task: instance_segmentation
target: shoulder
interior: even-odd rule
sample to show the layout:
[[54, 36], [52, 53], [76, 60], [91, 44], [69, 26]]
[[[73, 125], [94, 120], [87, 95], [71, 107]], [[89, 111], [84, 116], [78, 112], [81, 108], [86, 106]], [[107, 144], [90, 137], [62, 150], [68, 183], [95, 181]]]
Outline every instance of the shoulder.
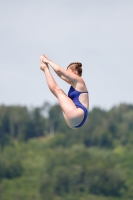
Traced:
[[79, 77], [76, 82], [72, 82], [71, 84], [76, 90], [81, 91], [86, 91], [87, 89], [86, 85], [83, 79], [81, 78], [83, 77]]

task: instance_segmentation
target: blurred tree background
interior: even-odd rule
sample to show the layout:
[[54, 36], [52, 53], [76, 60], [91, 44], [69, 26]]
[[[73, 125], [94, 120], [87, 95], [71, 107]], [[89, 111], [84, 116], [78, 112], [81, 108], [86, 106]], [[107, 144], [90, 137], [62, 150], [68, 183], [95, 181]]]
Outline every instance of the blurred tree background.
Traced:
[[64, 120], [62, 113], [58, 104], [54, 105], [45, 102], [42, 107], [29, 109], [21, 106], [0, 106], [0, 200], [73, 200], [128, 200], [133, 199], [133, 105], [123, 104], [114, 107], [108, 111], [98, 108], [94, 108], [89, 112], [89, 116], [84, 126], [75, 130], [69, 128]]

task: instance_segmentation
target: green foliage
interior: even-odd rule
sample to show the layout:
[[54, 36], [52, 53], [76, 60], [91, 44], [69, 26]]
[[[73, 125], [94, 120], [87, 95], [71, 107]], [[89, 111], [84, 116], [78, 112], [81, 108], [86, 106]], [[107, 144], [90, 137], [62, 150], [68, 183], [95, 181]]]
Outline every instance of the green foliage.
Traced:
[[[67, 125], [64, 119], [59, 105], [50, 106], [50, 105], [46, 103], [40, 108], [35, 108], [30, 111], [25, 107], [15, 106], [0, 106], [0, 143], [1, 149], [5, 145], [11, 144], [12, 139], [16, 139], [22, 141], [26, 141], [33, 137], [39, 137], [50, 134], [55, 134], [59, 132], [61, 133], [68, 134], [66, 137], [67, 141], [64, 145], [69, 145], [75, 143], [83, 143], [87, 147], [97, 146], [104, 148], [114, 148], [118, 144], [125, 145], [129, 144], [133, 144], [133, 122], [132, 124], [133, 118], [133, 106], [131, 105], [122, 104], [117, 107], [115, 107], [108, 111], [102, 110], [99, 108], [95, 108], [89, 112], [89, 116], [85, 125], [79, 129], [75, 130], [70, 129]], [[46, 116], [43, 115], [45, 108], [47, 112]], [[73, 134], [75, 136], [69, 136]]]
[[[90, 193], [98, 195], [113, 196], [121, 196], [126, 190], [125, 179], [123, 175], [124, 171], [117, 170], [116, 163], [112, 158], [110, 159], [109, 155], [105, 156], [100, 155], [96, 154], [81, 146], [76, 146], [71, 149], [58, 149], [57, 151], [51, 152], [47, 155], [47, 161], [43, 178], [42, 177], [40, 191], [42, 195], [42, 199], [45, 199], [49, 193], [51, 198], [53, 197], [50, 195], [57, 196], [63, 196], [69, 193], [73, 195], [89, 194]], [[50, 190], [49, 192], [48, 187]]]
[[[92, 180], [90, 188], [90, 192], [94, 194], [101, 194], [101, 193], [106, 196], [119, 196], [123, 195], [123, 190], [124, 192], [126, 191], [125, 180], [124, 180], [122, 172], [120, 173], [118, 170], [109, 168], [110, 169], [102, 167], [104, 168], [101, 169], [97, 168], [96, 170], [92, 172], [91, 177], [92, 175]], [[122, 195], [121, 193], [122, 191]]]
[[4, 178], [10, 179], [15, 178], [21, 176], [23, 172], [23, 168], [21, 162], [22, 161], [18, 158], [14, 157], [10, 157], [9, 155], [5, 156], [4, 155], [3, 153], [1, 156], [0, 154], [0, 180], [2, 180]]
[[59, 132], [65, 132], [63, 133], [67, 132], [68, 126], [67, 126], [65, 121], [64, 120], [64, 119], [60, 106], [57, 104], [53, 106], [49, 109], [49, 115], [48, 113], [49, 117], [48, 121], [49, 119], [50, 132], [54, 132], [52, 133]]
[[16, 106], [0, 106], [0, 144], [1, 148], [8, 144], [9, 144], [12, 139], [15, 139], [23, 141], [23, 140], [26, 141], [31, 138], [33, 137], [37, 137], [44, 136], [44, 132], [46, 125], [46, 121], [44, 117], [42, 116], [41, 111], [42, 111], [41, 108], [36, 108], [31, 111], [29, 111], [26, 107]]
[[50, 199], [57, 200], [98, 200], [131, 200], [133, 196], [132, 184], [133, 186], [133, 174], [132, 170], [133, 166], [132, 158], [133, 154], [133, 149], [130, 148], [130, 152], [121, 146], [120, 146], [113, 150], [107, 150], [95, 147], [91, 148], [86, 148], [83, 144], [73, 145], [70, 147], [50, 147], [51, 141], [59, 135], [42, 139], [32, 139], [25, 143], [16, 143], [11, 147], [5, 147], [1, 155], [2, 159], [9, 161], [17, 160], [17, 162], [21, 162], [21, 166], [23, 167], [23, 171], [20, 176], [10, 178], [10, 180], [2, 178], [0, 184], [0, 191], [2, 196], [0, 200], [12, 200], [16, 199], [31, 200], [35, 199], [40, 200], [44, 199], [46, 200]]
[[47, 103], [40, 108], [34, 108], [31, 110], [25, 107], [15, 106], [0, 106], [0, 188], [1, 200], [12, 200], [16, 199], [31, 200], [35, 199], [40, 200], [98, 200], [129, 200], [133, 198], [133, 143], [133, 106], [131, 105], [122, 104], [107, 111], [103, 110], [99, 108], [95, 108], [89, 112], [89, 116], [84, 126], [79, 129], [74, 130], [69, 128], [66, 124], [58, 104], [53, 106], [52, 107]]

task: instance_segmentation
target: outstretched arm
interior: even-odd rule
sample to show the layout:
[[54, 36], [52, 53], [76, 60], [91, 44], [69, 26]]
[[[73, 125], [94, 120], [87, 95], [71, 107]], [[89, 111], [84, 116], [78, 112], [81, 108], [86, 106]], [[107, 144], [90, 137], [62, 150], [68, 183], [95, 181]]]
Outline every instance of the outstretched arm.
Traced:
[[74, 74], [69, 72], [66, 70], [65, 70], [61, 67], [53, 62], [44, 55], [42, 55], [41, 58], [42, 62], [49, 64], [51, 66], [58, 76], [64, 80], [69, 83], [73, 82], [77, 82], [78, 80], [78, 76]]

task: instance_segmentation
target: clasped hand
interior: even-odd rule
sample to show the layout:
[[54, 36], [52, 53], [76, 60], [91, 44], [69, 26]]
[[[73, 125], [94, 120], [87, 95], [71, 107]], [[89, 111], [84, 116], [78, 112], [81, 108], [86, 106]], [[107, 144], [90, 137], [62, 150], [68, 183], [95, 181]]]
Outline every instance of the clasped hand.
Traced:
[[40, 68], [43, 72], [47, 67], [48, 69], [48, 61], [51, 61], [43, 54], [40, 58]]

